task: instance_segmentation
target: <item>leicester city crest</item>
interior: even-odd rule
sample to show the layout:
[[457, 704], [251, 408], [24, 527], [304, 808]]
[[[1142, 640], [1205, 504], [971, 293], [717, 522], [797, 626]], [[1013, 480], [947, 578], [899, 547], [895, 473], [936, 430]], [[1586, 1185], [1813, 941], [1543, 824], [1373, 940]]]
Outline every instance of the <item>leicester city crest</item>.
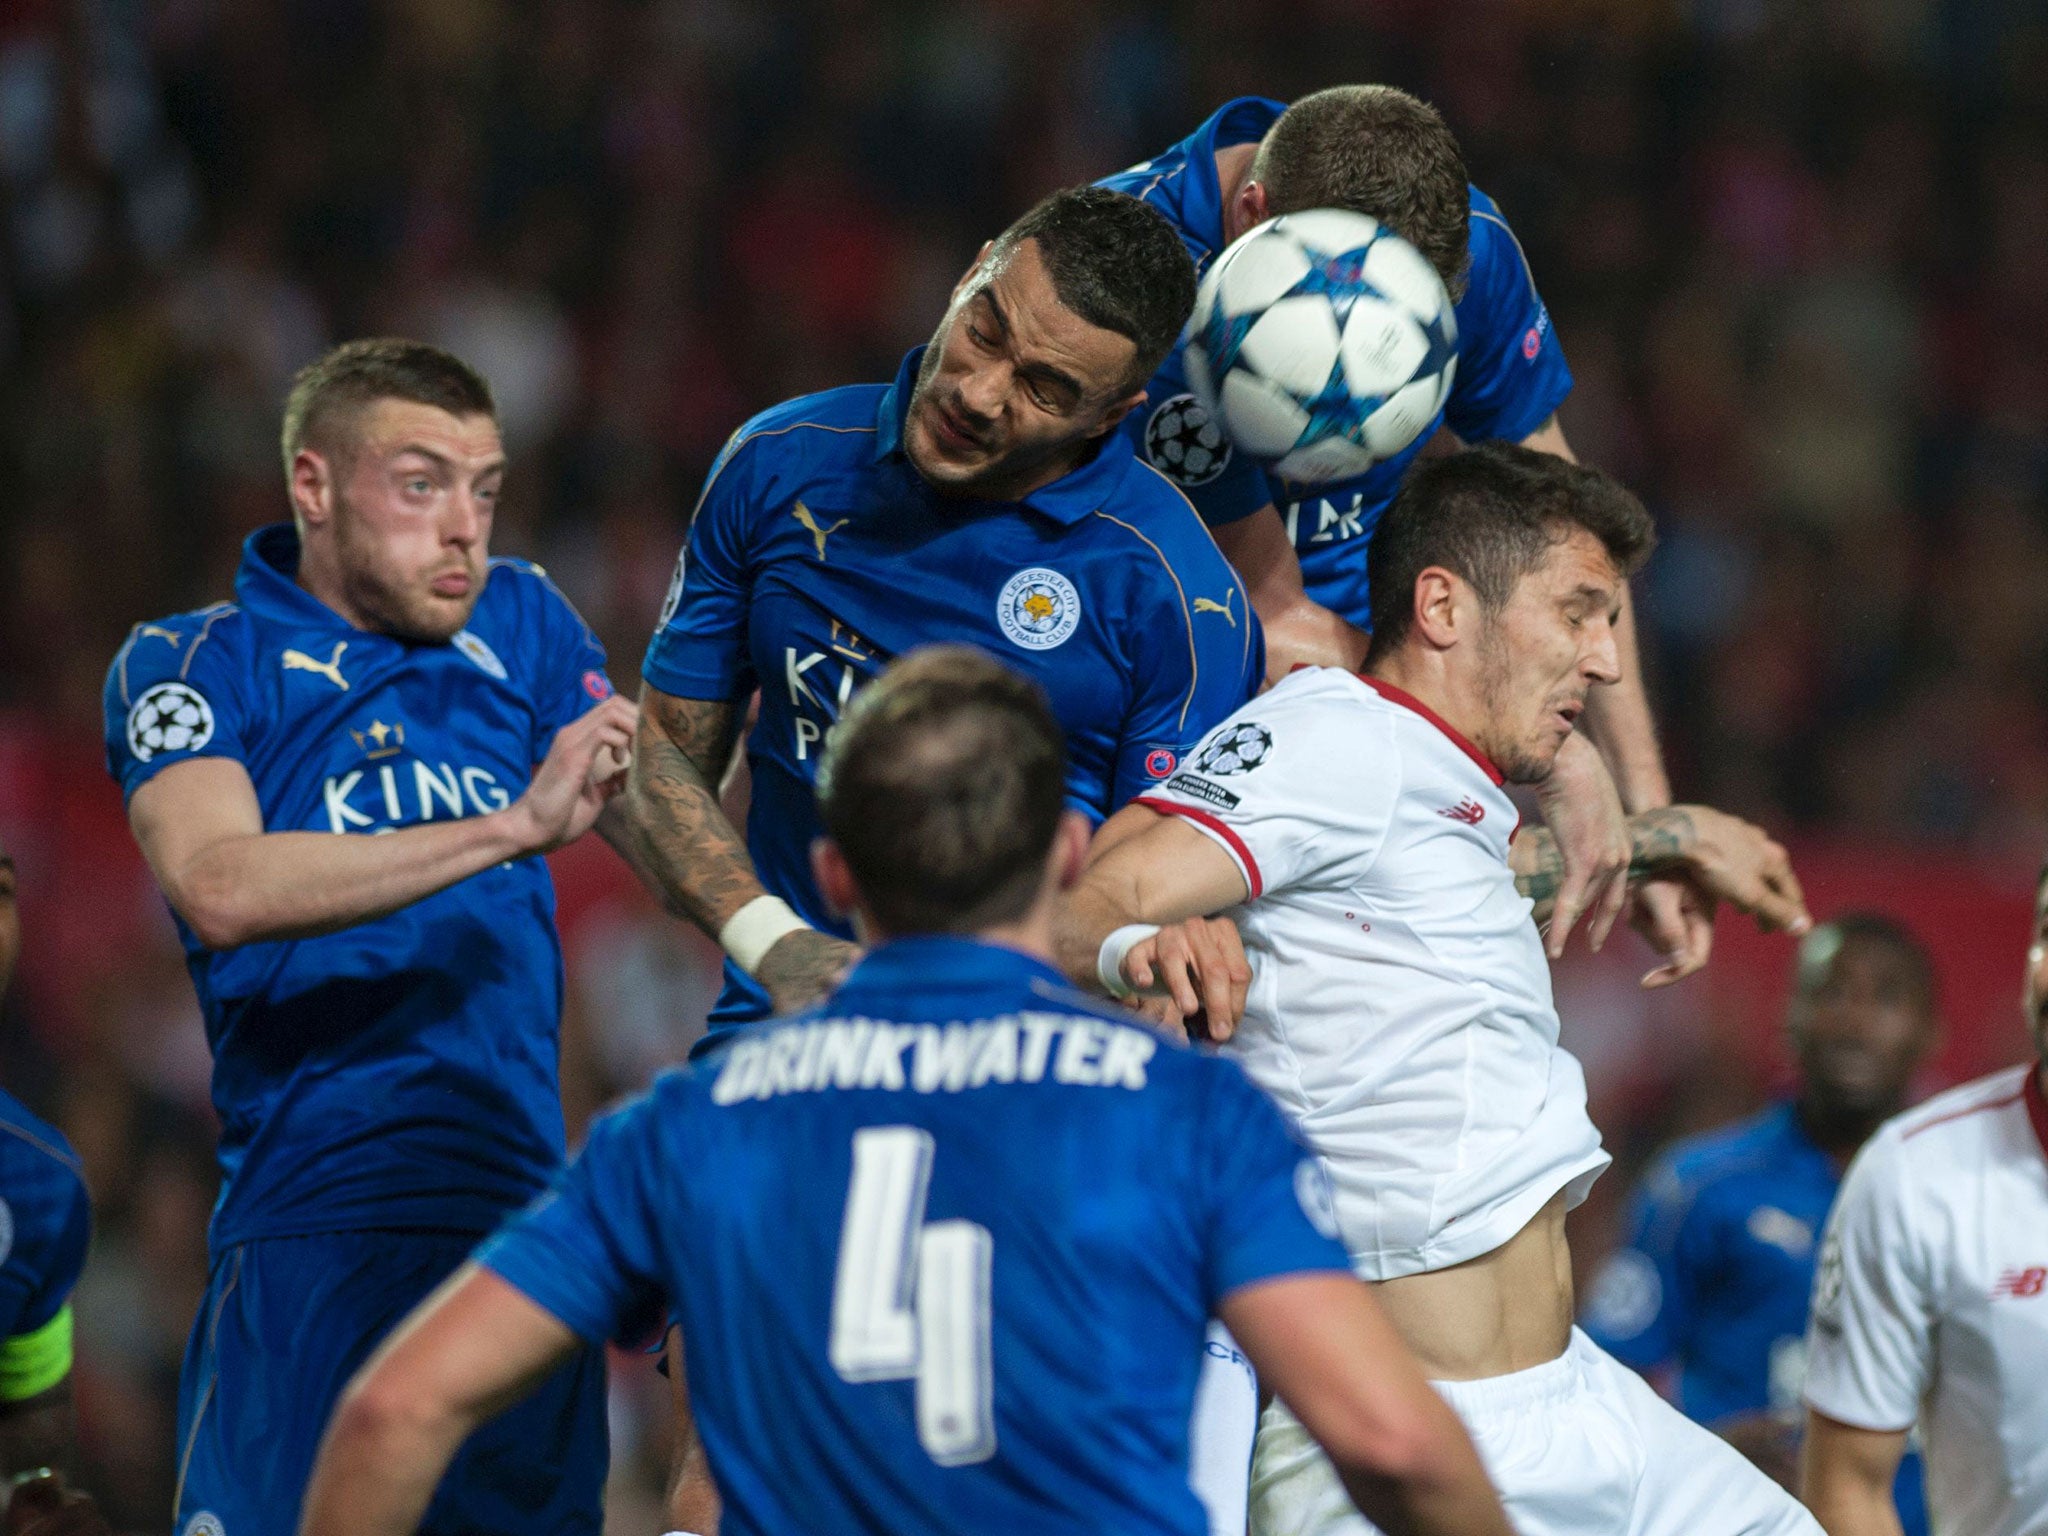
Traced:
[[999, 625], [1009, 640], [1025, 649], [1052, 650], [1069, 639], [1079, 624], [1081, 607], [1077, 589], [1069, 579], [1051, 568], [1035, 567], [1018, 571], [1003, 585], [997, 601], [996, 614]]

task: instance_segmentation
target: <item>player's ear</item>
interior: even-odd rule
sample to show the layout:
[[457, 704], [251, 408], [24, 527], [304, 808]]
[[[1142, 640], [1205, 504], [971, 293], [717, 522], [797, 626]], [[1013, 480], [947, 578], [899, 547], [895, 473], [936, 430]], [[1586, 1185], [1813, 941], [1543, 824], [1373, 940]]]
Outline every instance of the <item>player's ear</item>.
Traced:
[[1238, 236], [1264, 222], [1271, 216], [1268, 194], [1262, 183], [1250, 179], [1242, 186], [1231, 204], [1232, 227], [1226, 230], [1227, 241], [1234, 241]]
[[331, 518], [334, 498], [333, 469], [326, 457], [310, 448], [302, 448], [293, 456], [289, 489], [294, 519], [302, 529], [326, 523]]
[[1131, 412], [1143, 404], [1148, 398], [1147, 391], [1141, 387], [1123, 398], [1113, 402], [1105, 408], [1102, 418], [1088, 434], [1090, 438], [1100, 437], [1115, 429]]
[[1469, 589], [1454, 573], [1440, 566], [1430, 566], [1417, 575], [1414, 592], [1414, 630], [1436, 649], [1448, 649], [1457, 643], [1464, 620], [1464, 598]]
[[1089, 823], [1079, 812], [1070, 809], [1063, 812], [1048, 856], [1047, 881], [1051, 890], [1064, 894], [1079, 884], [1087, 863], [1088, 850], [1092, 835]]
[[852, 915], [858, 903], [858, 891], [843, 852], [830, 838], [821, 836], [813, 840], [810, 850], [811, 864], [816, 886], [828, 909], [836, 916], [844, 918]]

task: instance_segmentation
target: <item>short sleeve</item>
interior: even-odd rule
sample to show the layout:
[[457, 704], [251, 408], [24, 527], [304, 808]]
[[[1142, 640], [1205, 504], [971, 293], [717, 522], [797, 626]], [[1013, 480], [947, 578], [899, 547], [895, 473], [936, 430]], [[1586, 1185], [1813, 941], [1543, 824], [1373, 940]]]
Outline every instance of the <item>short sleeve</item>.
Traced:
[[745, 646], [754, 572], [748, 546], [754, 511], [752, 465], [746, 436], [735, 436], [714, 463], [695, 512], [642, 667], [643, 678], [655, 688], [678, 697], [727, 701], [751, 692], [755, 682]]
[[171, 764], [203, 757], [226, 757], [247, 762], [250, 718], [247, 669], [238, 644], [236, 610], [226, 607], [136, 627], [115, 657], [102, 692], [107, 766], [126, 798]]
[[1518, 239], [1488, 199], [1475, 195], [1470, 224], [1471, 271], [1467, 291], [1455, 307], [1460, 339], [1457, 368], [1446, 410], [1446, 423], [1468, 444], [1493, 439], [1521, 440], [1542, 426], [1569, 395], [1574, 380]]
[[1115, 748], [1108, 808], [1110, 812], [1158, 786], [1189, 756], [1197, 743], [1253, 696], [1264, 673], [1264, 636], [1240, 581], [1203, 533], [1193, 530], [1204, 547], [1171, 570], [1161, 566], [1158, 619], [1134, 626], [1135, 651], [1130, 668], [1136, 691]]
[[1185, 818], [1223, 847], [1239, 867], [1252, 897], [1296, 886], [1362, 879], [1386, 837], [1399, 787], [1399, 765], [1371, 714], [1349, 708], [1308, 672], [1299, 672], [1273, 690], [1250, 701], [1204, 737], [1176, 772], [1138, 799], [1151, 809]]
[[665, 1305], [660, 1263], [659, 1223], [664, 1211], [660, 1119], [678, 1108], [657, 1089], [595, 1122], [584, 1149], [557, 1178], [554, 1187], [479, 1249], [477, 1259], [589, 1343], [634, 1342], [659, 1323]]
[[1209, 1111], [1193, 1129], [1203, 1147], [1201, 1187], [1210, 1194], [1204, 1272], [1210, 1309], [1237, 1289], [1281, 1275], [1306, 1272], [1352, 1272], [1341, 1241], [1328, 1174], [1317, 1157], [1294, 1136], [1277, 1107], [1231, 1062], [1214, 1058], [1204, 1063], [1215, 1075]]
[[1819, 1413], [1853, 1427], [1891, 1432], [1912, 1426], [1929, 1380], [1934, 1289], [1930, 1252], [1910, 1218], [1910, 1174], [1895, 1136], [1881, 1132], [1852, 1162], [1825, 1232], [1812, 1301], [1805, 1399]]
[[614, 693], [606, 670], [607, 656], [602, 644], [568, 599], [538, 568], [530, 568], [540, 584], [541, 596], [535, 640], [540, 664], [535, 677], [537, 717], [542, 728], [535, 755], [543, 755], [556, 732]]
[[1694, 1194], [1668, 1161], [1655, 1168], [1631, 1198], [1628, 1241], [1603, 1262], [1589, 1293], [1582, 1325], [1597, 1344], [1636, 1370], [1649, 1371], [1682, 1355], [1690, 1326], [1695, 1277], [1693, 1262], [1699, 1245]]
[[1138, 455], [1185, 493], [1206, 525], [1216, 526], [1241, 520], [1268, 504], [1270, 497], [1261, 463], [1235, 448], [1219, 423], [1200, 404], [1186, 379], [1183, 346], [1177, 345], [1147, 387], [1147, 400], [1127, 418]]

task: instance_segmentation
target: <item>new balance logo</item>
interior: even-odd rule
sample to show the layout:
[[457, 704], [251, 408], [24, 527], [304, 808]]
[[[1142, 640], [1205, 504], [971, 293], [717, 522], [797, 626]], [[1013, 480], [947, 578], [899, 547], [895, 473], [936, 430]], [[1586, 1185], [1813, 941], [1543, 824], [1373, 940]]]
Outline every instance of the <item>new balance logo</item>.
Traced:
[[1477, 825], [1483, 820], [1485, 813], [1484, 806], [1468, 798], [1453, 807], [1440, 809], [1436, 814], [1469, 825]]
[[1991, 1293], [1992, 1299], [2024, 1298], [2039, 1297], [2048, 1287], [2048, 1266], [2031, 1266], [2024, 1268], [2009, 1270], [2000, 1276]]
[[343, 691], [348, 691], [349, 685], [339, 668], [339, 660], [350, 642], [337, 641], [329, 661], [322, 662], [296, 649], [286, 649], [281, 656], [282, 667], [286, 670], [302, 670], [325, 676]]

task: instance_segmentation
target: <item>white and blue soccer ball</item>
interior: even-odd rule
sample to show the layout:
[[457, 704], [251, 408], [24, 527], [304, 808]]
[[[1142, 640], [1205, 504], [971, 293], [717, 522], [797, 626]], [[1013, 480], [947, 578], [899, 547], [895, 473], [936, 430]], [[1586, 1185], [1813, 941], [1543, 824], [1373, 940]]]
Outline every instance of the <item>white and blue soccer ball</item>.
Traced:
[[1319, 209], [1275, 217], [1249, 230], [1219, 255], [1203, 277], [1188, 328], [1184, 360], [1191, 390], [1236, 446], [1287, 479], [1311, 485], [1351, 479], [1407, 448], [1438, 414], [1453, 384], [1458, 338], [1452, 300], [1436, 271], [1412, 245], [1368, 215], [1343, 210]]

